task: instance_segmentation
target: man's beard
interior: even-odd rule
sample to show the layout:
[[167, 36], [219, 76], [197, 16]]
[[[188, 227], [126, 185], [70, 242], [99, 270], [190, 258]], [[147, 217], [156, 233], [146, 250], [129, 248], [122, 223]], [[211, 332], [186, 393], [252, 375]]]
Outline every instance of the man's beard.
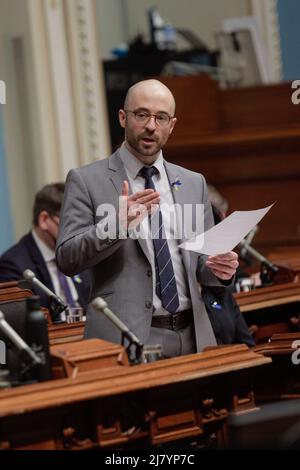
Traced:
[[[139, 154], [145, 156], [151, 156], [157, 154], [161, 149], [161, 143], [157, 137], [157, 136], [148, 133], [144, 133], [135, 138], [127, 135], [127, 140], [129, 145]], [[151, 139], [152, 141], [153, 142], [149, 143], [149, 148], [143, 143], [143, 139]]]

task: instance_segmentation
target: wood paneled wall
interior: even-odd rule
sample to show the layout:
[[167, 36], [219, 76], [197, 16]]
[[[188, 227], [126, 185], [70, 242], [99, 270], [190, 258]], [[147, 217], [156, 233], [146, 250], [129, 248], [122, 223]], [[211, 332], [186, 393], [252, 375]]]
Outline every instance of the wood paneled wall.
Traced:
[[263, 207], [276, 201], [275, 206], [261, 223], [254, 245], [264, 252], [277, 247], [300, 245], [300, 216], [298, 208], [300, 199], [300, 106], [292, 104], [291, 98], [292, 90], [289, 83], [266, 86], [266, 85], [237, 89], [221, 90], [215, 81], [204, 75], [181, 77], [159, 77], [174, 93], [177, 105], [176, 112], [178, 122], [165, 150], [165, 159], [202, 173], [210, 184], [214, 185], [228, 201], [230, 210], [249, 210]]

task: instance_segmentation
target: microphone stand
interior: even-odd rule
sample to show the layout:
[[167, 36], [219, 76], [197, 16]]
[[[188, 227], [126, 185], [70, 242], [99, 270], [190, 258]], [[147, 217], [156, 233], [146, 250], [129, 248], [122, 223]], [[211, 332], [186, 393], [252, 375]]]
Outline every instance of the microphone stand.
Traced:
[[28, 353], [24, 351], [25, 350], [21, 351], [19, 361], [20, 359], [20, 369], [19, 374], [18, 383], [23, 384], [24, 382], [29, 383], [35, 383], [38, 381], [36, 378], [32, 378], [35, 374], [35, 370], [40, 366], [42, 362], [37, 355], [38, 360], [35, 359], [29, 355], [28, 354]]
[[[144, 345], [128, 327], [109, 309], [105, 300], [100, 297], [96, 297], [92, 302], [92, 306], [97, 310], [104, 314], [106, 318], [114, 324], [118, 329], [121, 333], [121, 344], [126, 350], [130, 364], [132, 365], [139, 364], [143, 362], [142, 354]], [[127, 340], [129, 344], [126, 347], [125, 340]], [[134, 346], [135, 348], [134, 354], [132, 350]]]
[[[142, 357], [143, 349], [144, 345], [135, 337], [130, 330], [126, 331], [122, 331], [121, 340], [121, 344], [126, 350], [130, 364], [132, 365], [141, 364], [143, 361]], [[126, 339], [129, 343], [127, 347], [125, 345], [125, 341]], [[134, 354], [132, 351], [133, 346], [135, 349]]]
[[31, 286], [36, 287], [48, 295], [49, 299], [50, 308], [50, 312], [53, 323], [62, 323], [61, 317], [61, 313], [68, 307], [63, 301], [60, 297], [53, 292], [38, 279], [33, 271], [26, 269], [23, 273], [23, 277], [25, 281], [21, 282], [30, 283]]
[[4, 313], [0, 309], [0, 330], [15, 348], [20, 351], [20, 358], [19, 356], [20, 364], [20, 369], [18, 382], [23, 382], [27, 380], [28, 374], [31, 370], [41, 365], [42, 362], [40, 358], [37, 354], [23, 339], [11, 326], [5, 319]]
[[52, 314], [52, 319], [53, 323], [62, 323], [61, 317], [61, 313], [67, 309], [67, 305], [62, 302], [62, 300], [56, 296], [50, 296], [49, 303], [50, 301], [50, 311]]
[[254, 256], [257, 260], [261, 262], [261, 270], [260, 275], [261, 281], [263, 286], [270, 285], [271, 285], [275, 276], [278, 272], [279, 270], [278, 266], [275, 265], [255, 249], [247, 243], [245, 239], [240, 242], [240, 246], [247, 252]]

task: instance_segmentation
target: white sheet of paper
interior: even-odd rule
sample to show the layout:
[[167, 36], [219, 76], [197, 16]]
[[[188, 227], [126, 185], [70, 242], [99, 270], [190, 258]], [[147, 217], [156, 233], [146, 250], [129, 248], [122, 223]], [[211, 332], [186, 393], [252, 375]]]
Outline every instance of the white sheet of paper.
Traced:
[[186, 241], [178, 246], [186, 250], [208, 255], [216, 255], [226, 253], [233, 250], [245, 237], [259, 222], [273, 206], [273, 204], [268, 207], [256, 210], [246, 211], [236, 211], [231, 214], [222, 221], [210, 229], [192, 239]]

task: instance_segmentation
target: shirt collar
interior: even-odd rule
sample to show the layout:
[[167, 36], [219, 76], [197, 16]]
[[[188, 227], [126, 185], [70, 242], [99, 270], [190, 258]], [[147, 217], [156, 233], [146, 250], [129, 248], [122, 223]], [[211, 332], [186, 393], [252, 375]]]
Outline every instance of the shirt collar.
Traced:
[[40, 238], [34, 229], [32, 229], [32, 232], [31, 232], [35, 242], [37, 245], [46, 263], [50, 262], [51, 261], [55, 261], [55, 250], [52, 249], [46, 245], [44, 241]]
[[[145, 165], [139, 160], [131, 153], [129, 151], [124, 142], [119, 150], [119, 154], [128, 174], [128, 176], [134, 179], [137, 177], [139, 172]], [[154, 166], [159, 172], [160, 176], [164, 170], [163, 157], [161, 149], [157, 154], [157, 158], [152, 166]]]

